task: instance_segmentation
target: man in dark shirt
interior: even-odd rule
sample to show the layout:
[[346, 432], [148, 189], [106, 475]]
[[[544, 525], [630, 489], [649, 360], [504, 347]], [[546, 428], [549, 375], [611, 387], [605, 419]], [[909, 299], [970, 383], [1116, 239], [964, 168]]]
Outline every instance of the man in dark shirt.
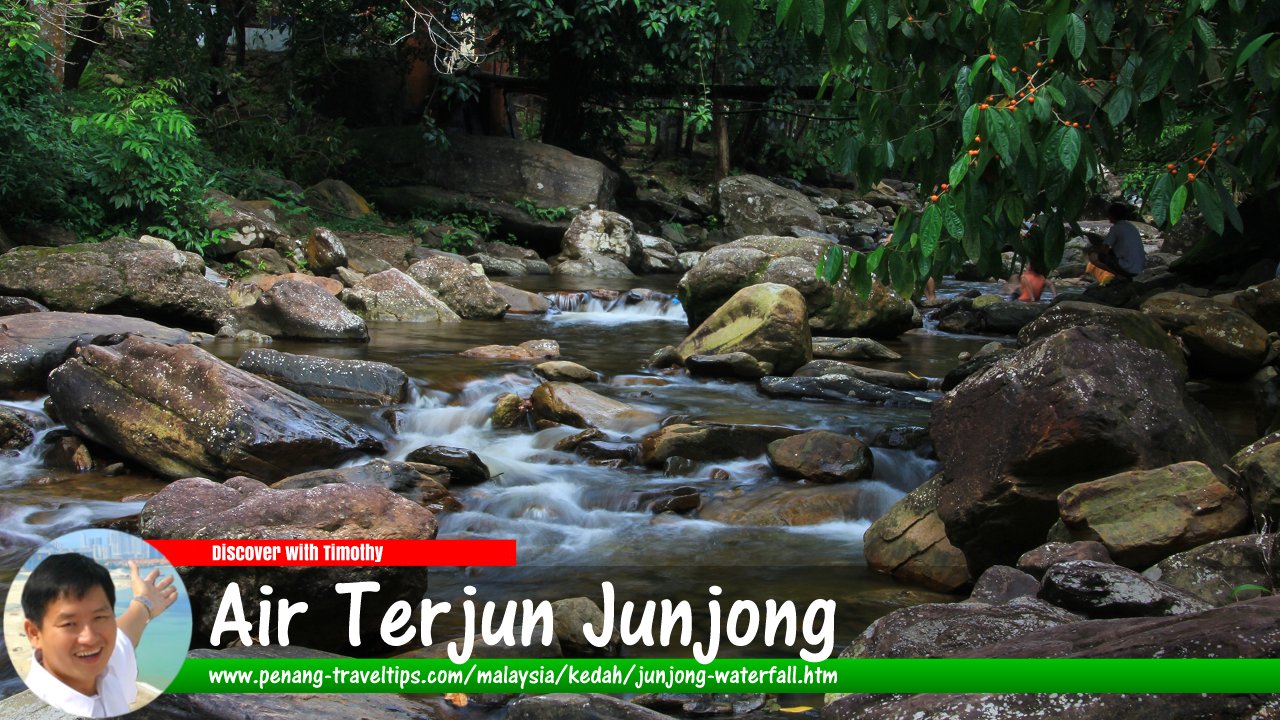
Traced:
[[1145, 270], [1145, 252], [1139, 231], [1129, 220], [1129, 207], [1123, 203], [1115, 202], [1108, 207], [1108, 214], [1112, 226], [1103, 244], [1103, 252], [1089, 259], [1096, 265], [1121, 277], [1131, 278]]

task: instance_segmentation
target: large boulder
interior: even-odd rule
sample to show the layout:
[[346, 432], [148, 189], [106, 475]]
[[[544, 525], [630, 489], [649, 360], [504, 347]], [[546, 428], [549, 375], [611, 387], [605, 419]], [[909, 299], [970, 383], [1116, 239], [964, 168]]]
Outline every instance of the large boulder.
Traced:
[[207, 254], [213, 257], [233, 256], [240, 251], [274, 245], [281, 240], [287, 239], [287, 234], [270, 214], [220, 191], [210, 190], [207, 194], [214, 203], [205, 220], [205, 228], [211, 231], [221, 231], [223, 235], [219, 242], [206, 250]]
[[1198, 462], [1184, 462], [1156, 469], [1125, 472], [1095, 481], [1073, 485], [1057, 498], [1063, 527], [1054, 530], [1056, 540], [1094, 540], [1104, 545], [1116, 563], [1133, 568], [1143, 569], [1172, 554], [1241, 533], [1250, 518], [1244, 499], [1216, 478], [1209, 468]]
[[1280, 551], [1277, 533], [1251, 535], [1229, 538], [1209, 543], [1168, 557], [1143, 573], [1150, 578], [1183, 590], [1214, 606], [1223, 607], [1256, 595], [1261, 592], [1274, 594], [1280, 579], [1277, 574], [1276, 559]]
[[1055, 304], [1018, 332], [1019, 343], [1024, 346], [1072, 327], [1088, 325], [1097, 325], [1113, 329], [1144, 347], [1162, 352], [1179, 368], [1185, 372], [1187, 365], [1185, 352], [1174, 338], [1149, 316], [1139, 311], [1080, 301], [1064, 301]]
[[776, 440], [768, 445], [768, 458], [771, 466], [783, 476], [798, 478], [817, 483], [828, 483], [860, 480], [871, 476], [874, 464], [870, 448], [852, 436], [821, 430], [815, 430]]
[[347, 263], [347, 255], [345, 247], [339, 237], [331, 231], [322, 227], [315, 227], [304, 245], [304, 252], [308, 267], [311, 271], [321, 275], [326, 275], [336, 272], [339, 267], [345, 267]]
[[49, 392], [59, 419], [79, 435], [95, 441], [167, 478], [198, 475], [222, 478], [242, 473], [265, 480], [275, 480], [301, 471], [332, 466], [365, 452], [381, 452], [382, 444], [363, 429], [300, 396], [228, 364], [192, 345], [170, 346], [133, 337], [111, 347], [89, 346], [49, 375]]
[[793, 226], [820, 232], [826, 232], [826, 223], [818, 213], [814, 203], [798, 191], [787, 189], [756, 175], [740, 175], [722, 179], [717, 187], [718, 210], [725, 223], [725, 232], [734, 239], [752, 235], [781, 235], [790, 232]]
[[1039, 597], [1060, 607], [1094, 618], [1181, 615], [1208, 610], [1210, 605], [1182, 590], [1146, 577], [1131, 569], [1108, 563], [1090, 560], [1071, 560], [1053, 565], [1045, 572]]
[[793, 286], [805, 297], [811, 328], [833, 336], [895, 337], [914, 326], [914, 309], [911, 303], [877, 282], [867, 297], [863, 298], [844, 284], [833, 286], [816, 276], [815, 265], [833, 244], [829, 241], [815, 238], [797, 238], [770, 236], [752, 236], [712, 248], [679, 281], [678, 292], [691, 326], [697, 326], [741, 288], [759, 283], [779, 283]]
[[369, 361], [336, 359], [307, 355], [299, 355], [259, 348], [246, 351], [237, 362], [239, 368], [269, 380], [287, 389], [314, 400], [359, 405], [386, 405], [408, 401], [411, 388], [408, 376], [404, 371], [385, 363]]
[[1274, 279], [1246, 289], [1236, 294], [1233, 299], [1233, 305], [1242, 311], [1268, 332], [1280, 332], [1280, 279]]
[[[195, 477], [175, 481], [146, 502], [139, 519], [140, 535], [149, 540], [433, 540], [438, 528], [434, 514], [419, 504], [376, 485], [333, 483], [306, 489], [272, 489], [255, 480], [237, 476], [222, 484]], [[304, 600], [310, 605], [306, 613], [294, 617], [289, 629], [290, 643], [321, 649], [375, 653], [384, 648], [377, 629], [384, 612], [398, 599], [416, 605], [428, 583], [426, 567], [236, 567], [188, 567], [179, 569], [191, 600], [196, 644], [207, 648], [221, 600], [230, 582], [240, 583], [241, 592], [252, 599], [261, 585], [270, 585], [293, 601]], [[334, 592], [334, 583], [376, 581], [381, 589], [362, 598], [361, 646], [354, 648], [348, 643], [348, 622], [334, 622], [349, 615], [350, 597]], [[259, 603], [245, 599], [246, 618], [257, 624]], [[238, 636], [224, 632], [220, 640], [224, 646]]]
[[1192, 368], [1204, 374], [1231, 379], [1246, 376], [1261, 368], [1271, 349], [1267, 331], [1243, 312], [1235, 308], [1211, 300], [1173, 292], [1156, 294], [1142, 304], [1142, 311], [1158, 322], [1164, 328], [1178, 336], [1187, 347]]
[[461, 505], [450, 493], [448, 485], [451, 478], [447, 469], [436, 465], [376, 459], [362, 465], [312, 471], [291, 476], [270, 485], [272, 489], [307, 489], [335, 483], [384, 487], [400, 496], [423, 505], [434, 512], [460, 509]]
[[297, 280], [286, 280], [274, 284], [258, 298], [255, 304], [237, 311], [238, 329], [250, 330], [275, 337], [312, 340], [368, 342], [369, 337], [365, 321], [345, 307], [339, 300], [316, 284]]
[[340, 295], [341, 300], [358, 315], [368, 321], [445, 322], [460, 322], [461, 318], [435, 294], [423, 287], [411, 277], [398, 269], [392, 268], [363, 278]]
[[367, 200], [346, 183], [335, 179], [325, 179], [305, 189], [304, 199], [308, 207], [329, 215], [355, 220], [373, 212]]
[[775, 373], [788, 374], [812, 360], [811, 342], [804, 298], [793, 288], [781, 284], [766, 283], [743, 288], [696, 328], [676, 349], [683, 359], [696, 355], [710, 355], [744, 352], [762, 362], [771, 363]]
[[526, 201], [543, 208], [585, 208], [591, 205], [612, 208], [619, 177], [599, 161], [578, 156], [558, 147], [544, 143], [478, 135], [450, 134], [447, 150], [428, 145], [417, 128], [406, 126], [368, 129], [357, 133], [355, 138], [362, 151], [362, 162], [386, 168], [390, 175], [480, 198], [492, 198], [511, 203]]
[[1188, 459], [1220, 464], [1224, 456], [1222, 431], [1205, 410], [1187, 396], [1181, 371], [1164, 355], [1105, 328], [1088, 326], [1068, 329], [1032, 345], [968, 378], [934, 405], [931, 433], [946, 479], [939, 495], [938, 513], [946, 525], [948, 538], [964, 551], [975, 573], [994, 564], [1012, 565], [1022, 553], [1043, 543], [1050, 527], [1058, 518], [1058, 495], [1072, 485], [1127, 470], [1160, 467]]
[[1021, 637], [1030, 632], [1076, 624], [1082, 617], [1034, 598], [1019, 598], [1006, 603], [965, 602], [946, 604], [923, 604], [894, 611], [874, 621], [840, 656], [858, 658], [916, 658], [945, 657]]
[[414, 237], [367, 232], [356, 233], [348, 232], [337, 233], [347, 253], [347, 265], [350, 269], [367, 275], [376, 274], [390, 268], [405, 270], [415, 261], [414, 254], [419, 248], [418, 242]]
[[947, 538], [945, 528], [936, 511], [938, 491], [942, 483], [942, 475], [937, 475], [913, 490], [868, 528], [863, 537], [865, 559], [871, 569], [891, 575], [906, 582], [945, 592], [957, 592], [972, 581], [964, 556]]
[[120, 238], [103, 243], [78, 245], [62, 248], [21, 247], [0, 256], [0, 295], [18, 295], [35, 299], [55, 311], [117, 313], [198, 330], [216, 330], [230, 310], [230, 300], [226, 289], [205, 278], [204, 262], [196, 254]]
[[122, 316], [59, 312], [47, 312], [0, 317], [0, 393], [21, 390], [44, 391], [49, 372], [73, 355], [77, 349], [91, 345], [112, 345], [132, 334], [166, 344], [183, 344], [191, 342], [191, 335], [185, 331], [162, 326], [148, 321]]
[[474, 272], [467, 262], [443, 256], [434, 256], [415, 263], [409, 268], [408, 274], [424, 287], [434, 292], [460, 317], [466, 319], [493, 320], [502, 318], [510, 306], [494, 289], [487, 277]]
[[648, 435], [641, 441], [640, 458], [644, 464], [654, 467], [662, 466], [669, 458], [678, 457], [700, 462], [741, 458], [755, 458], [765, 454], [770, 443], [803, 431], [791, 428], [763, 425], [742, 425], [702, 422], [669, 424]]
[[0, 405], [0, 457], [15, 453], [31, 445], [35, 440], [37, 433], [50, 427], [49, 419], [37, 413], [10, 406]]
[[546, 382], [536, 388], [531, 397], [533, 414], [536, 418], [582, 428], [592, 427], [619, 432], [630, 432], [659, 421], [659, 416], [594, 392], [574, 383], [558, 382]]
[[638, 269], [643, 249], [631, 220], [617, 213], [605, 210], [592, 210], [580, 214], [574, 218], [565, 234], [562, 244], [561, 258], [565, 260], [575, 260], [594, 255], [613, 259], [633, 270]]
[[1239, 451], [1230, 461], [1230, 468], [1238, 478], [1237, 483], [1249, 502], [1252, 513], [1259, 526], [1274, 525], [1280, 518], [1280, 433], [1272, 433]]

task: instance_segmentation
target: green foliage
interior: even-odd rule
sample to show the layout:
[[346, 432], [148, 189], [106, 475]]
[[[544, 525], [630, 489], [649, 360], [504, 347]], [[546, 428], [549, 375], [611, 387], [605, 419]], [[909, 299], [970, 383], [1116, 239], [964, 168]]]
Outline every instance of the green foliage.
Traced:
[[533, 217], [540, 220], [554, 222], [562, 219], [569, 214], [569, 209], [565, 207], [561, 206], [550, 208], [544, 208], [537, 206], [534, 202], [527, 198], [515, 201], [514, 206], [518, 209], [523, 210]]
[[[928, 276], [970, 260], [986, 271], [997, 270], [1001, 249], [1010, 244], [1021, 255], [1054, 265], [1067, 238], [1062, 224], [1074, 221], [1100, 180], [1102, 164], [1123, 165], [1127, 149], [1163, 145], [1166, 156], [1139, 158], [1152, 170], [1138, 183], [1160, 222], [1172, 224], [1194, 206], [1216, 232], [1240, 226], [1234, 200], [1242, 192], [1274, 192], [1280, 161], [1280, 124], [1274, 101], [1280, 78], [1280, 41], [1274, 34], [1280, 15], [1277, 0], [1233, 0], [1121, 6], [1108, 0], [980, 0], [905, 4], [895, 0], [796, 2], [779, 0], [775, 21], [785, 31], [805, 37], [828, 58], [832, 113], [855, 118], [849, 135], [837, 144], [841, 167], [869, 184], [889, 173], [918, 178], [931, 201], [927, 228], [918, 214], [900, 215], [890, 247], [874, 262], [852, 261], [855, 285], [874, 273], [897, 288], [919, 285]], [[1037, 218], [1036, 227], [1024, 238], [1019, 231], [1024, 218]], [[747, 0], [719, 0], [722, 16], [739, 17], [725, 8]], [[936, 245], [932, 242], [936, 216], [943, 220]], [[1181, 126], [1189, 130], [1172, 136], [1166, 129]]]

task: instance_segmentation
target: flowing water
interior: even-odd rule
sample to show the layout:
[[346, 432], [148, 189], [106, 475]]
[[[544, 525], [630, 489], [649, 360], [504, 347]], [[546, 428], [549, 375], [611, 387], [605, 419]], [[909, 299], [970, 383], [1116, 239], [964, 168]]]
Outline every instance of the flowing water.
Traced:
[[[516, 538], [520, 568], [475, 568], [433, 571], [428, 596], [457, 597], [465, 583], [477, 586], [479, 599], [599, 597], [601, 581], [613, 581], [623, 596], [639, 599], [687, 599], [705, 606], [709, 584], [723, 585], [726, 599], [837, 599], [839, 611], [837, 651], [875, 618], [895, 607], [936, 597], [902, 587], [865, 569], [861, 536], [870, 523], [935, 471], [937, 463], [909, 451], [876, 449], [873, 478], [856, 484], [854, 510], [828, 522], [796, 527], [739, 526], [645, 511], [645, 495], [679, 486], [694, 486], [704, 499], [751, 498], [795, 483], [779, 480], [762, 457], [701, 464], [675, 477], [645, 467], [600, 468], [553, 446], [576, 429], [560, 428], [532, 432], [491, 429], [488, 421], [496, 396], [509, 391], [526, 397], [539, 383], [526, 363], [461, 358], [458, 353], [474, 346], [547, 338], [559, 341], [562, 357], [598, 371], [604, 379], [588, 388], [663, 416], [731, 423], [759, 423], [850, 432], [867, 437], [888, 426], [928, 424], [928, 405], [908, 408], [767, 398], [752, 383], [696, 379], [647, 371], [643, 362], [656, 349], [677, 343], [689, 332], [682, 306], [669, 295], [652, 294], [637, 302], [601, 300], [585, 291], [604, 286], [624, 291], [639, 283], [667, 294], [674, 288], [642, 283], [523, 277], [523, 288], [547, 293], [555, 308], [542, 316], [509, 316], [504, 321], [451, 324], [372, 323], [368, 345], [278, 342], [270, 346], [281, 351], [387, 362], [404, 369], [415, 381], [417, 395], [389, 421], [385, 412], [340, 410], [385, 438], [392, 460], [428, 443], [475, 450], [497, 477], [482, 485], [454, 490], [465, 510], [441, 516], [440, 538]], [[101, 521], [137, 514], [144, 502], [126, 497], [159, 490], [164, 484], [148, 478], [69, 474], [44, 467], [39, 442], [17, 457], [0, 459], [0, 581], [7, 581], [18, 564], [42, 539]], [[956, 366], [958, 353], [975, 351], [993, 338], [952, 336], [924, 329], [887, 343], [904, 359], [876, 366], [936, 378]], [[248, 346], [219, 340], [206, 348], [233, 364]], [[947, 283], [939, 290], [943, 297], [969, 287], [990, 287]], [[610, 439], [637, 440], [657, 425]], [[7, 403], [39, 411], [43, 400]]]

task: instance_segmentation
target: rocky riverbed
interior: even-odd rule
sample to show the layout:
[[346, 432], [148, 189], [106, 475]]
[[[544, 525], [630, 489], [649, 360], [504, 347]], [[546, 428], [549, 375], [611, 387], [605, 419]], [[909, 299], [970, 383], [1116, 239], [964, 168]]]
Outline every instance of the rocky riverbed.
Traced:
[[[456, 597], [466, 583], [479, 586], [479, 599], [548, 598], [576, 619], [591, 617], [603, 579], [631, 598], [704, 598], [709, 581], [724, 586], [727, 597], [837, 600], [837, 646], [846, 656], [1273, 657], [1280, 649], [1274, 588], [1278, 497], [1275, 359], [1280, 280], [1217, 296], [1163, 271], [1137, 280], [1120, 299], [1077, 288], [1035, 304], [1006, 302], [992, 283], [946, 280], [937, 303], [919, 305], [878, 285], [867, 299], [815, 277], [814, 262], [838, 239], [875, 239], [894, 190], [831, 206], [758, 179], [722, 190], [720, 212], [736, 237], [692, 256], [644, 236], [627, 217], [601, 210], [580, 213], [565, 230], [559, 255], [548, 258], [496, 244], [466, 258], [395, 241], [317, 230], [302, 240], [262, 223], [229, 253], [257, 252], [265, 272], [233, 280], [156, 238], [66, 248], [21, 248], [0, 256], [0, 290], [11, 297], [0, 320], [1, 572], [11, 573], [43, 539], [85, 525], [111, 525], [152, 538], [516, 538], [520, 568], [431, 571], [430, 596]], [[983, 707], [1104, 717], [1144, 701], [1122, 697], [1051, 700], [849, 696], [824, 705], [824, 717], [979, 717]], [[227, 570], [187, 568], [200, 648]], [[246, 712], [241, 699], [212, 697], [158, 700], [150, 715], [231, 717]], [[317, 592], [339, 576], [330, 568], [256, 571], [253, 581]], [[428, 588], [425, 570], [370, 567], [359, 572], [411, 600]], [[664, 717], [679, 705], [590, 698], [591, 717]], [[295, 630], [294, 643], [318, 652], [355, 652], [323, 623]], [[563, 717], [556, 699], [495, 700], [509, 717]], [[444, 716], [460, 712], [428, 700], [379, 706], [377, 717]], [[1222, 706], [1228, 718], [1276, 710], [1272, 699], [1241, 698]], [[733, 205], [734, 191], [788, 201], [795, 211]], [[727, 704], [726, 713], [771, 717], [776, 700]], [[526, 652], [573, 656], [585, 649], [563, 632], [552, 646]], [[1156, 717], [1190, 717], [1194, 706], [1160, 702]], [[318, 714], [370, 713], [326, 698]], [[390, 648], [364, 644], [359, 653], [388, 656]]]

